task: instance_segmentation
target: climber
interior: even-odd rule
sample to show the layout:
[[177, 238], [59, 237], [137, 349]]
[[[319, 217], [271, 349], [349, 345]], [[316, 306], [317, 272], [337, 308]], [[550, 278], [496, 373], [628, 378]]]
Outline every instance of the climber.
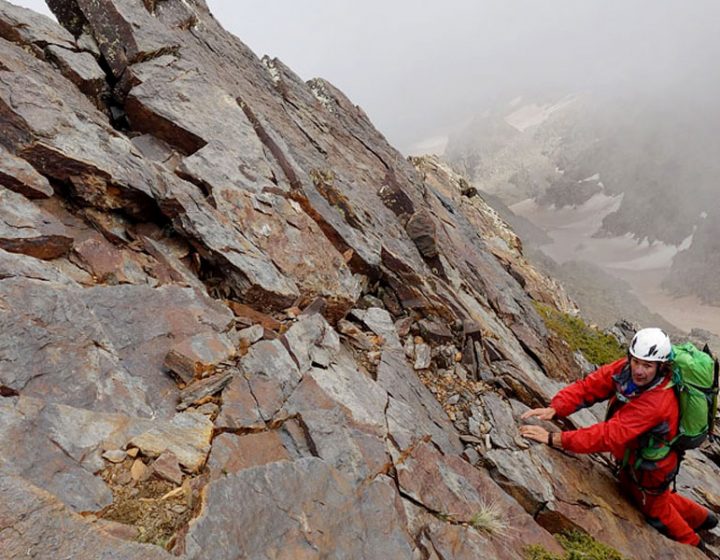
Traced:
[[679, 542], [699, 547], [708, 553], [704, 543], [696, 532], [713, 528], [719, 522], [715, 514], [691, 500], [670, 490], [670, 486], [679, 469], [679, 454], [673, 449], [663, 458], [656, 461], [638, 460], [637, 451], [653, 441], [670, 441], [678, 432], [679, 404], [674, 390], [663, 390], [672, 378], [672, 348], [668, 336], [659, 328], [646, 328], [637, 332], [633, 338], [626, 357], [601, 367], [592, 373], [561, 390], [552, 400], [549, 407], [532, 409], [520, 416], [524, 420], [532, 418], [548, 421], [555, 417], [562, 418], [597, 402], [610, 399], [605, 421], [581, 429], [551, 433], [538, 425], [522, 425], [519, 430], [522, 436], [557, 448], [579, 453], [610, 452], [618, 462], [620, 487], [631, 497], [653, 526]]

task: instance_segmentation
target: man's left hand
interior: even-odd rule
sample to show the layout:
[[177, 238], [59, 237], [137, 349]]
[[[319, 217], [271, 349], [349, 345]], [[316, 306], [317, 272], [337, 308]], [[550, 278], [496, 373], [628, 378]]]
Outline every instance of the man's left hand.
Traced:
[[549, 432], [545, 429], [540, 426], [534, 425], [523, 425], [519, 427], [520, 434], [525, 438], [537, 441], [541, 443], [547, 443], [548, 439]]

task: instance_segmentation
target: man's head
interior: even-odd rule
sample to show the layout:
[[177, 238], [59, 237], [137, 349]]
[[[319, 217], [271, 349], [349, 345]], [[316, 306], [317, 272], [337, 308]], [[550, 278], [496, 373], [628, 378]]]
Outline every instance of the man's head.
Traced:
[[633, 338], [628, 350], [632, 379], [637, 386], [641, 387], [652, 382], [663, 364], [667, 363], [672, 357], [672, 347], [669, 337], [660, 328], [646, 328], [637, 332]]

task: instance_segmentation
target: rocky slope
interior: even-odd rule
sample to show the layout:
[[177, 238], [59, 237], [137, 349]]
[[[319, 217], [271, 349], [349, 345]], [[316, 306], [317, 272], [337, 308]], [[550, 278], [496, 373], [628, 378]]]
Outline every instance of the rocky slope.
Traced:
[[[544, 402], [579, 370], [567, 346], [548, 331], [533, 304], [538, 301], [572, 312], [575, 307], [555, 282], [535, 272], [524, 260], [518, 238], [464, 183], [435, 160], [405, 161], [343, 94], [323, 80], [302, 81], [278, 60], [261, 59], [220, 27], [201, 0], [51, 0], [49, 4], [64, 27], [0, 0], [0, 435], [0, 549], [6, 558], [355, 558], [521, 558], [528, 543], [559, 551], [554, 532], [579, 527], [635, 558], [701, 558], [700, 553], [659, 536], [618, 493], [603, 460], [570, 456], [519, 440], [517, 415]], [[696, 453], [678, 486], [717, 509], [720, 505], [714, 463]]]

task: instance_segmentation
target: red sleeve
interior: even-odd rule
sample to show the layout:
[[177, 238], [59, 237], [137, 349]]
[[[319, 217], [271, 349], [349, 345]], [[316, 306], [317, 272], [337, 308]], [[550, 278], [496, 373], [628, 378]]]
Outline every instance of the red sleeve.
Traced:
[[601, 367], [582, 379], [575, 382], [561, 390], [551, 401], [550, 406], [555, 409], [557, 417], [565, 417], [581, 409], [608, 398], [614, 393], [615, 386], [612, 376], [619, 372], [628, 360], [623, 358]]
[[611, 451], [614, 449], [623, 448], [630, 442], [651, 429], [663, 420], [663, 415], [657, 399], [639, 398], [631, 401], [621, 407], [618, 411], [610, 420], [596, 424], [587, 428], [562, 432], [562, 448], [578, 453], [590, 453]]

